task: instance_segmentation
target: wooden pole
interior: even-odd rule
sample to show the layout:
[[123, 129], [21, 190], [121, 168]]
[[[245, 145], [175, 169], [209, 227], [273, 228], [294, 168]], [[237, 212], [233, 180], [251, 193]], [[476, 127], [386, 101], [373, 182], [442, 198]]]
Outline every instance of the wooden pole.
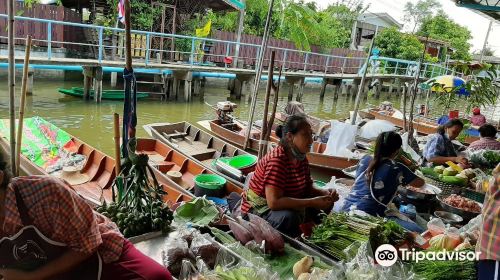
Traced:
[[[278, 83], [276, 87], [273, 83], [272, 88], [274, 96], [273, 105], [273, 106], [269, 122], [268, 123], [266, 134], [264, 140], [269, 141], [272, 130], [272, 128], [275, 118], [276, 111], [278, 103], [281, 77], [284, 66], [283, 64], [280, 69], [278, 79]], [[266, 142], [265, 147], [264, 145], [263, 157], [267, 152], [268, 146], [268, 142]]]
[[418, 83], [420, 75], [421, 68], [424, 61], [426, 51], [428, 43], [428, 35], [425, 42], [423, 51], [422, 51], [420, 59], [414, 79], [413, 89], [411, 93], [410, 100], [410, 109], [408, 125], [408, 131], [409, 135], [408, 138], [409, 144], [413, 142], [414, 142], [413, 133], [414, 127], [413, 129], [413, 124], [414, 114], [413, 116], [415, 101], [416, 97], [418, 88]]
[[132, 69], [132, 64], [131, 43], [131, 21], [130, 17], [131, 11], [130, 4], [129, 0], [124, 0], [125, 12], [125, 41], [126, 61], [126, 66], [127, 70], [131, 71]]
[[243, 149], [247, 149], [249, 141], [252, 128], [255, 111], [256, 101], [258, 93], [259, 84], [263, 69], [263, 65], [265, 53], [267, 48], [269, 33], [270, 31], [271, 19], [273, 11], [274, 0], [271, 0], [269, 6], [266, 22], [265, 29], [261, 45], [259, 55], [257, 62], [256, 74], [255, 78], [253, 91], [251, 104], [248, 123], [247, 132], [245, 138], [244, 144], [243, 145]]
[[264, 107], [263, 121], [262, 126], [259, 145], [258, 157], [261, 158], [265, 154], [264, 149], [266, 145], [265, 142], [266, 141], [265, 137], [267, 133], [267, 125], [269, 101], [271, 92], [273, 85], [274, 67], [275, 55], [275, 51], [271, 51], [271, 58], [268, 73], [268, 77]]
[[15, 13], [15, 6], [14, 0], [7, 0], [8, 12], [8, 74], [9, 96], [9, 104], [10, 126], [10, 144], [11, 166], [13, 174], [17, 174], [16, 166], [16, 136], [15, 125], [16, 121], [15, 108], [15, 64], [14, 49], [15, 43], [14, 39], [15, 25], [15, 21], [14, 17]]
[[359, 109], [360, 102], [362, 93], [363, 93], [365, 83], [366, 75], [368, 71], [368, 68], [372, 51], [373, 49], [375, 38], [375, 34], [374, 34], [371, 42], [367, 57], [365, 62], [366, 66], [365, 70], [364, 70], [358, 90], [355, 101], [355, 104], [353, 116], [351, 122], [352, 126], [356, 124], [356, 120]]
[[115, 155], [115, 172], [117, 177], [120, 174], [121, 170], [121, 164], [120, 143], [120, 132], [119, 115], [118, 113], [114, 113], [114, 135]]
[[25, 107], [27, 91], [28, 76], [30, 55], [31, 50], [32, 38], [29, 34], [26, 38], [25, 55], [24, 63], [23, 68], [22, 85], [21, 98], [19, 112], [19, 116], [17, 136], [16, 159], [16, 167], [15, 169], [17, 173], [14, 175], [19, 176], [20, 164], [20, 159], [22, 139], [23, 131], [23, 124]]

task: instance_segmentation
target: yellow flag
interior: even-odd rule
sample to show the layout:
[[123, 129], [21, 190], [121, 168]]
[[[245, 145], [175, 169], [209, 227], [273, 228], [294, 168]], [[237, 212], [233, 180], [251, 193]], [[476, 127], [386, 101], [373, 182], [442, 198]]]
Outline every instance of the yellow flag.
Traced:
[[207, 37], [209, 34], [211, 30], [211, 20], [209, 20], [204, 27], [200, 29], [196, 29], [196, 36], [199, 37]]

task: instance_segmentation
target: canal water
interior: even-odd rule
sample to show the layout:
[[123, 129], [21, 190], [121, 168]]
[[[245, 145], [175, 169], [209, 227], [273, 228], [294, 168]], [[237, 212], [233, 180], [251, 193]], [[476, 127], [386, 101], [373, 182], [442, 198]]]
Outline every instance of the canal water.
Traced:
[[[108, 154], [113, 154], [113, 113], [117, 112], [121, 115], [123, 111], [123, 101], [103, 101], [100, 105], [92, 101], [87, 102], [78, 98], [66, 96], [58, 92], [58, 88], [70, 88], [74, 86], [83, 87], [80, 82], [34, 80], [34, 94], [27, 98], [25, 117], [40, 116], [84, 141]], [[215, 104], [219, 101], [229, 100], [229, 93], [227, 89], [225, 80], [209, 80], [203, 98], [194, 96], [193, 101], [188, 103], [179, 101], [162, 102], [158, 100], [138, 100], [138, 123], [137, 132], [138, 136], [147, 136], [141, 125], [155, 122], [172, 122], [187, 121], [195, 124], [201, 120], [214, 119], [215, 113], [207, 104]], [[354, 106], [354, 98], [350, 96], [339, 96], [338, 100], [333, 101], [333, 87], [329, 86], [323, 102], [320, 102], [319, 94], [320, 88], [317, 83], [306, 86], [303, 98], [303, 103], [308, 114], [324, 119], [333, 119], [346, 118]], [[369, 104], [376, 105], [385, 100], [392, 101], [397, 109], [400, 105], [400, 99], [394, 94], [383, 93], [379, 100], [371, 96], [361, 102], [361, 108], [367, 107]], [[0, 84], [0, 118], [9, 118], [7, 81]], [[230, 100], [238, 104], [235, 115], [242, 119], [247, 120], [250, 104], [249, 99], [245, 96], [240, 100]], [[264, 93], [264, 87], [262, 84], [257, 104], [256, 119], [263, 115]], [[278, 110], [286, 105], [288, 88], [283, 85], [279, 99]], [[19, 100], [20, 88], [20, 83], [17, 83], [16, 93]], [[18, 99], [15, 104], [20, 104]]]

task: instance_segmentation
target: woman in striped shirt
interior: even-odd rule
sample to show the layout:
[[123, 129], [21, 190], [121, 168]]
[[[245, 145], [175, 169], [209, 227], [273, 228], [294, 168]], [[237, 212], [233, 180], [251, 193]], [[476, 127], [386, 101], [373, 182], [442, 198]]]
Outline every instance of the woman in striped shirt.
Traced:
[[244, 194], [241, 209], [243, 213], [251, 212], [264, 218], [275, 228], [292, 236], [300, 234], [299, 225], [304, 222], [306, 209], [312, 209], [329, 211], [333, 207], [333, 203], [338, 200], [337, 192], [321, 190], [314, 187], [310, 172], [309, 165], [306, 155], [313, 143], [311, 126], [304, 115], [295, 115], [287, 118], [285, 124], [276, 128], [276, 133], [281, 139], [279, 146], [269, 153], [258, 162], [255, 172], [250, 181], [249, 188]]

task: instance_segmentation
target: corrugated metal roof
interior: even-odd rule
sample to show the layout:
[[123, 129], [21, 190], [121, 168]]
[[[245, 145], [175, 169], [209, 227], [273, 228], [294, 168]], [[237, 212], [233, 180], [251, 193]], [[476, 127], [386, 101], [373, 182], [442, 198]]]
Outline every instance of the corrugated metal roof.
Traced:
[[454, 0], [457, 6], [462, 7], [463, 7], [474, 10], [481, 14], [500, 22], [500, 1], [484, 0]]

